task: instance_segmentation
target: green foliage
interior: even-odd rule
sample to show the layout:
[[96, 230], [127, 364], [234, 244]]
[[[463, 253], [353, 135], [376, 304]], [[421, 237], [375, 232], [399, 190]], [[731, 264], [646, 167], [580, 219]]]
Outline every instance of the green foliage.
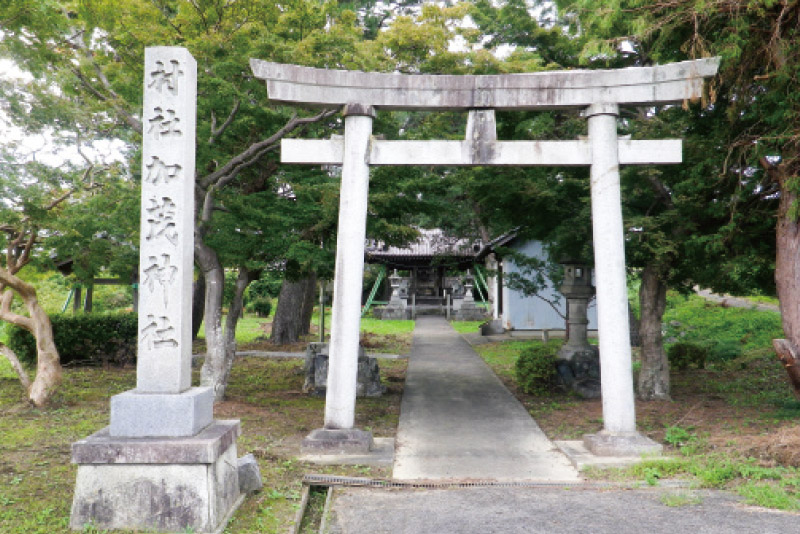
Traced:
[[[55, 315], [51, 317], [54, 339], [62, 365], [71, 364], [113, 364], [122, 365], [133, 362], [135, 358], [138, 326], [137, 328], [137, 314], [126, 313], [120, 314], [101, 315], [97, 314]], [[28, 331], [16, 326], [8, 326], [9, 347], [16, 352], [21, 361], [34, 366], [36, 360], [36, 346], [34, 338]]]
[[708, 347], [691, 343], [680, 342], [670, 345], [667, 351], [668, 360], [670, 364], [670, 368], [683, 371], [687, 369], [691, 363], [698, 369], [703, 369], [708, 358], [710, 351]]
[[[771, 347], [771, 339], [782, 337], [781, 317], [778, 313], [741, 308], [723, 307], [705, 300], [698, 296], [685, 297], [677, 294], [669, 294], [667, 310], [664, 315], [666, 330], [665, 338], [669, 346], [671, 340], [708, 350], [708, 362], [718, 362], [732, 360], [744, 352]], [[668, 346], [668, 353], [674, 350]]]
[[248, 305], [248, 311], [251, 311], [255, 313], [260, 317], [268, 317], [272, 309], [272, 301], [269, 297], [263, 296], [259, 296], [252, 300]]
[[516, 378], [519, 389], [526, 393], [536, 395], [545, 395], [555, 387], [557, 378], [556, 363], [557, 353], [563, 342], [553, 341], [545, 344], [538, 344], [521, 351], [515, 365]]

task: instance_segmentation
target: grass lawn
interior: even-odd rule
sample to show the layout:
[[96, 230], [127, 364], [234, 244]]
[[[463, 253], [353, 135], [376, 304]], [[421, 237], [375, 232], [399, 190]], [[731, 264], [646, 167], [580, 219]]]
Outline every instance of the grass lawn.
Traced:
[[[50, 406], [38, 410], [27, 404], [16, 376], [5, 358], [0, 358], [0, 466], [0, 534], [38, 534], [67, 533], [76, 469], [70, 462], [70, 444], [108, 425], [110, 396], [135, 387], [135, 369], [71, 367], [64, 369], [64, 379]], [[247, 499], [224, 532], [230, 534], [287, 532], [298, 508], [303, 475], [310, 472], [351, 476], [388, 477], [387, 468], [349, 467], [322, 467], [297, 461], [301, 441], [311, 430], [323, 426], [324, 399], [311, 397], [302, 392], [304, 376], [302, 359], [240, 358], [233, 367], [226, 400], [215, 406], [215, 417], [241, 419], [243, 432], [237, 443], [239, 456], [251, 452], [258, 459], [265, 486], [263, 491]], [[403, 359], [380, 359], [381, 376], [389, 391], [380, 399], [358, 399], [356, 410], [356, 427], [371, 430], [378, 438], [395, 436], [407, 361]], [[363, 336], [374, 353], [408, 351], [414, 323], [410, 321], [385, 322], [365, 320]], [[263, 340], [270, 319], [247, 316], [237, 325], [237, 338], [242, 346], [263, 346], [266, 351], [273, 347]], [[200, 379], [195, 369], [195, 384]]]

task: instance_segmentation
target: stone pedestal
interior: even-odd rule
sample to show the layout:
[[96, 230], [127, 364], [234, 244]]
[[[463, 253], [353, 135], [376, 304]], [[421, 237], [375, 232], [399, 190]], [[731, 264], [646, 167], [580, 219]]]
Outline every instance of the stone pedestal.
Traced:
[[584, 436], [584, 444], [587, 449], [596, 456], [607, 457], [640, 457], [644, 455], [659, 455], [663, 450], [663, 446], [647, 437], [637, 432], [610, 432], [605, 430], [594, 434], [588, 434]]
[[213, 391], [207, 387], [195, 387], [178, 394], [142, 393], [132, 390], [111, 397], [111, 408], [109, 434], [116, 437], [170, 437], [193, 436], [212, 423], [213, 405]]
[[320, 455], [339, 455], [368, 454], [373, 447], [373, 435], [369, 432], [353, 428], [349, 429], [332, 429], [320, 428], [312, 431], [302, 442], [301, 450], [303, 454]]
[[484, 309], [478, 307], [475, 303], [472, 290], [473, 286], [473, 280], [472, 276], [468, 274], [465, 278], [464, 285], [464, 297], [460, 300], [460, 304], [457, 306], [454, 300], [454, 320], [461, 321], [475, 321], [485, 319], [485, 313]]
[[166, 532], [187, 532], [208, 533], [220, 531], [242, 499], [239, 488], [236, 441], [241, 429], [238, 421], [216, 421], [195, 436], [188, 438], [123, 438], [111, 436], [106, 428], [72, 445], [72, 462], [79, 465], [73, 502], [70, 527], [77, 530], [89, 524], [99, 529], [124, 529]]
[[[313, 395], [322, 396], [326, 394], [329, 364], [328, 343], [310, 343], [306, 350], [304, 391]], [[366, 356], [363, 347], [359, 347], [356, 393], [357, 397], [380, 397], [387, 389], [381, 384], [379, 367], [376, 358]]]

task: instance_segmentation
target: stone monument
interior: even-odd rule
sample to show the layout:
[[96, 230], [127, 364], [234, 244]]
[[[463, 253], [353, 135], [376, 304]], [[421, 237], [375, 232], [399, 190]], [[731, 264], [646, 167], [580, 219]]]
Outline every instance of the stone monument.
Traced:
[[559, 351], [556, 364], [559, 376], [564, 385], [585, 398], [599, 398], [601, 393], [599, 353], [597, 347], [588, 343], [587, 329], [588, 325], [587, 311], [589, 300], [594, 296], [594, 288], [591, 283], [591, 268], [581, 263], [568, 261], [564, 263], [564, 279], [559, 291], [567, 298], [567, 340]]
[[213, 421], [213, 391], [207, 387], [191, 387], [191, 303], [193, 268], [196, 90], [197, 71], [195, 59], [182, 47], [158, 47], [145, 49], [140, 261], [141, 299], [139, 305], [137, 378], [136, 389], [111, 397], [110, 426], [72, 445], [72, 461], [79, 465], [71, 515], [71, 528], [80, 530], [88, 523], [99, 529], [214, 532], [221, 528], [241, 501], [238, 478], [236, 440], [240, 432], [239, 420]]

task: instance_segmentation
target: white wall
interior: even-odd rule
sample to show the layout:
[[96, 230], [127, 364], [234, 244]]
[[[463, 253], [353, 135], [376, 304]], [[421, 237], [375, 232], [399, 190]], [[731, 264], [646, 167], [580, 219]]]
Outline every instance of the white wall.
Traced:
[[[565, 321], [547, 302], [535, 296], [526, 297], [519, 292], [508, 288], [503, 284], [503, 310], [502, 319], [504, 328], [518, 330], [565, 330]], [[514, 241], [507, 246], [530, 257], [547, 260], [547, 254], [543, 247], [541, 242], [535, 241], [520, 242]], [[566, 314], [566, 299], [553, 286], [549, 279], [545, 288], [538, 294], [544, 298], [553, 302], [562, 314]], [[593, 330], [597, 329], [597, 315], [595, 301], [589, 303], [588, 316], [589, 322], [588, 329]], [[504, 278], [509, 273], [519, 273], [520, 269], [511, 259], [507, 258], [503, 260], [503, 274]]]

